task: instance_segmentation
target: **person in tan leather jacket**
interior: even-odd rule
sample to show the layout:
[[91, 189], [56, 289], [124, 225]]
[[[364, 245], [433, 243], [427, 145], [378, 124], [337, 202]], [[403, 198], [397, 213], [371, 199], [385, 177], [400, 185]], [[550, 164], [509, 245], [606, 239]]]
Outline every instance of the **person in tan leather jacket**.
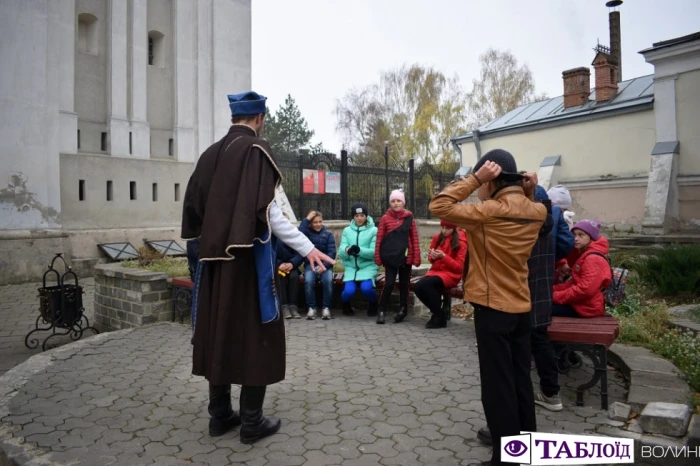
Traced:
[[[467, 232], [469, 246], [467, 278], [464, 285], [464, 297], [475, 307], [474, 317], [478, 349], [484, 413], [494, 441], [494, 449], [491, 462], [481, 464], [501, 465], [501, 437], [519, 435], [521, 431], [536, 431], [534, 396], [530, 374], [530, 299], [527, 262], [547, 215], [546, 207], [529, 199], [537, 183], [536, 176], [529, 178], [519, 174], [514, 157], [508, 151], [497, 149], [485, 154], [477, 163], [472, 174], [451, 184], [430, 202], [430, 211], [434, 216], [455, 224]], [[475, 190], [482, 203], [478, 204], [462, 204]]]

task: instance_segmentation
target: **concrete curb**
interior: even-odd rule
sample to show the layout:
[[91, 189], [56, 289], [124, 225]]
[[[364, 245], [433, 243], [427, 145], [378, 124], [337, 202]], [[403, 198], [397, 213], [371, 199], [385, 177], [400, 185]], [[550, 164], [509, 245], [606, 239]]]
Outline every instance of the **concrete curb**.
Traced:
[[641, 413], [647, 403], [658, 401], [663, 402], [688, 404], [691, 399], [692, 393], [681, 373], [672, 363], [656, 355], [646, 348], [637, 347], [619, 344], [613, 344], [608, 351], [608, 359], [609, 363], [619, 368], [629, 381], [628, 403], [632, 408], [634, 412]]

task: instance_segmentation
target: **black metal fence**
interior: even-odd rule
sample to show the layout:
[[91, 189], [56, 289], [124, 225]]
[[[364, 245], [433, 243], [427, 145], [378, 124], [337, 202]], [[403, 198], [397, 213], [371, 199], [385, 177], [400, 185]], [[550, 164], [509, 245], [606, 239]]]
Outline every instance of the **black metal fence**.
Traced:
[[[460, 164], [445, 165], [441, 170], [429, 164], [423, 164], [416, 168], [413, 160], [409, 161], [407, 169], [403, 167], [391, 167], [386, 164], [384, 168], [367, 167], [350, 165], [346, 151], [341, 151], [340, 158], [331, 153], [311, 154], [302, 153], [292, 154], [281, 154], [277, 156], [278, 164], [284, 175], [283, 184], [287, 197], [299, 216], [304, 216], [310, 209], [322, 211], [326, 220], [348, 219], [351, 206], [357, 202], [365, 203], [371, 215], [376, 219], [388, 209], [390, 190], [401, 188], [405, 191], [407, 207], [418, 218], [431, 218], [428, 208], [430, 200], [446, 186], [454, 177]], [[303, 193], [303, 169], [339, 172], [341, 180], [340, 193], [316, 194]]]

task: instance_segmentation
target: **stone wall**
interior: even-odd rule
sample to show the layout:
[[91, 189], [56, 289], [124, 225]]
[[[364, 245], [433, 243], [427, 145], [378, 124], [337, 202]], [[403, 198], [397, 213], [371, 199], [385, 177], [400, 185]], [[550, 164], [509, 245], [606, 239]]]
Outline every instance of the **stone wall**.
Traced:
[[99, 330], [106, 331], [137, 327], [156, 322], [172, 320], [172, 310], [171, 293], [165, 273], [151, 272], [143, 270], [122, 267], [118, 264], [104, 264], [95, 266], [95, 324]]

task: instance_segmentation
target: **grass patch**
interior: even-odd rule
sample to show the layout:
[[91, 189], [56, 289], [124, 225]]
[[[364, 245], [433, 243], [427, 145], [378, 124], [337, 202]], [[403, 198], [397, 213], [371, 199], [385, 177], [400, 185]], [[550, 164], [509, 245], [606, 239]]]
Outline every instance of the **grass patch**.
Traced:
[[156, 259], [145, 265], [140, 265], [137, 259], [133, 260], [124, 261], [121, 265], [128, 268], [138, 268], [154, 272], [159, 272], [166, 273], [170, 278], [179, 277], [189, 277], [189, 270], [186, 258], [178, 257], [171, 257], [167, 256], [162, 258]]
[[[616, 317], [620, 324], [620, 334], [616, 342], [644, 347], [669, 360], [683, 372], [685, 378], [692, 390], [696, 392], [695, 403], [696, 407], [700, 406], [700, 376], [700, 339], [696, 338], [690, 333], [669, 329], [668, 324], [669, 318], [668, 307], [664, 300], [654, 297], [649, 286], [644, 283], [636, 272], [632, 272], [628, 281], [627, 290], [627, 298], [622, 304], [614, 308], [610, 308], [609, 312]], [[700, 307], [694, 310], [700, 315]]]

